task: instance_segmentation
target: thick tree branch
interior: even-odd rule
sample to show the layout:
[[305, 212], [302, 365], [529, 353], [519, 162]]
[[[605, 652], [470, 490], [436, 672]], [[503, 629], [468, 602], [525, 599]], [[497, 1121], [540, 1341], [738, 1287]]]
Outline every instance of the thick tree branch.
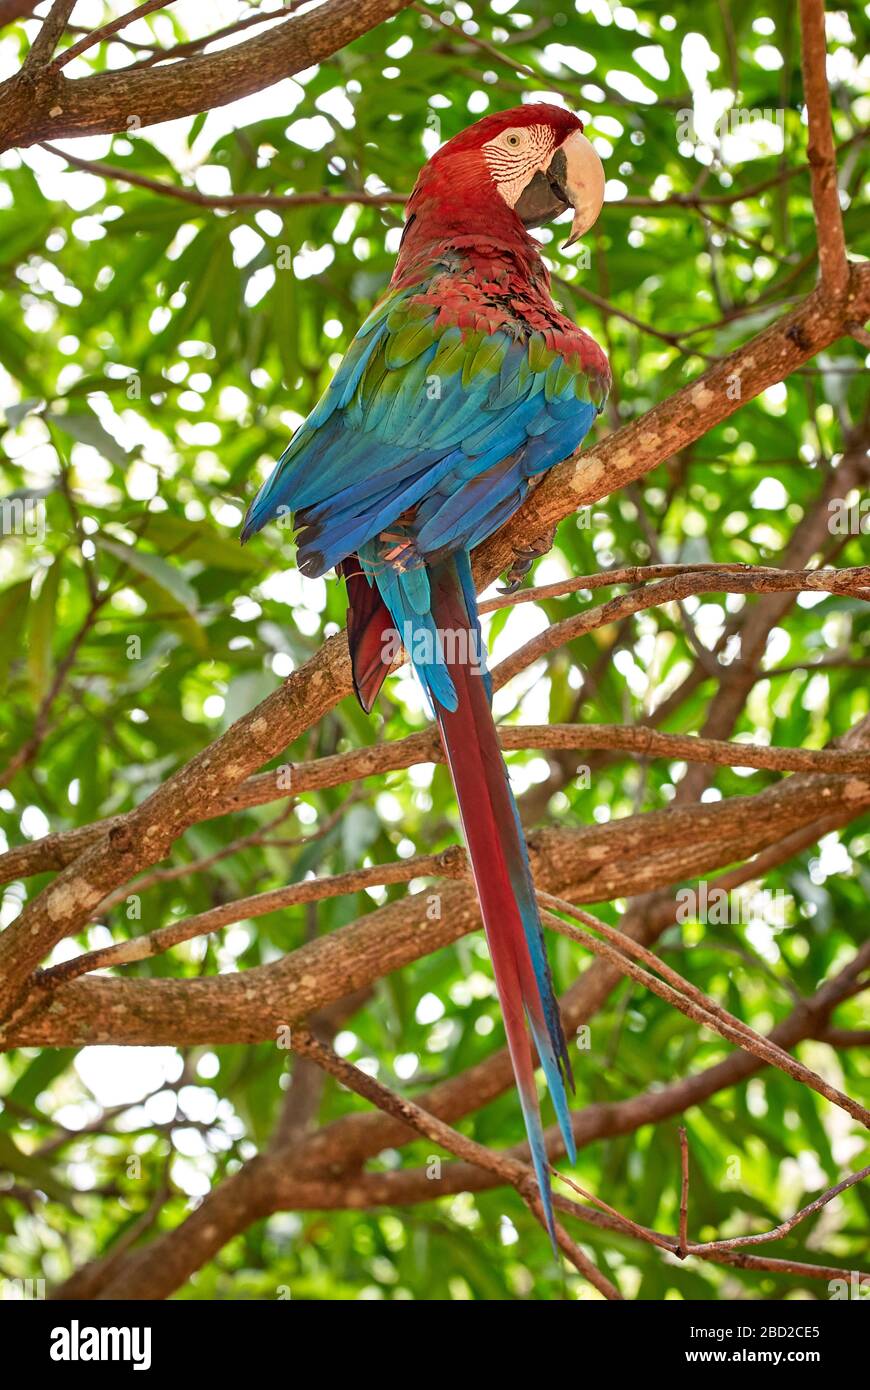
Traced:
[[297, 738], [336, 703], [336, 686], [349, 682], [346, 641], [343, 636], [328, 640], [302, 670], [306, 673], [300, 682], [287, 682], [170, 779], [72, 864], [21, 916], [30, 918], [30, 930], [5, 930], [0, 937], [0, 1015], [52, 943], [65, 933], [60, 922], [83, 911], [85, 922], [99, 902], [118, 885], [163, 858], [174, 839], [235, 784]]
[[437, 855], [426, 855], [364, 868], [333, 876], [311, 879], [279, 889], [223, 904], [138, 937], [74, 957], [42, 972], [40, 979], [43, 986], [56, 987], [94, 971], [148, 959], [199, 936], [211, 933], [226, 925], [289, 907], [358, 892], [369, 887], [381, 887], [429, 876], [459, 878], [467, 876], [465, 852], [457, 846]]
[[[194, 1044], [274, 1039], [278, 1026], [301, 1018], [475, 929], [480, 924], [476, 899], [471, 889], [455, 883], [438, 893], [439, 916], [432, 913], [431, 893], [421, 892], [382, 907], [349, 925], [305, 945], [278, 962], [241, 973], [194, 980], [126, 980], [94, 978], [52, 988], [38, 975], [2, 1036], [2, 1046], [69, 1045], [102, 1042]], [[574, 902], [593, 902], [664, 887], [757, 853], [817, 819], [822, 806], [843, 824], [870, 805], [870, 779], [797, 777], [753, 796], [688, 807], [677, 807], [571, 831], [546, 829], [528, 839], [536, 885]], [[256, 901], [246, 900], [246, 916], [256, 911]]]
[[[83, 954], [47, 969], [40, 978], [43, 985], [57, 986], [94, 971], [147, 959], [192, 939], [238, 921], [296, 905], [357, 892], [364, 888], [406, 882], [423, 877], [465, 878], [468, 872], [465, 853], [458, 845], [435, 855], [422, 855], [322, 878], [315, 878], [224, 904], [143, 935]], [[854, 772], [870, 777], [870, 753], [845, 750], [782, 750], [662, 734], [643, 727], [550, 725], [502, 730], [501, 746], [548, 749], [615, 747], [633, 751], [642, 758], [654, 750], [670, 758], [692, 758], [729, 765], [840, 773]], [[385, 761], [380, 771], [406, 765], [401, 759], [402, 743], [378, 746], [377, 751], [398, 756]], [[333, 761], [346, 760], [347, 780], [358, 778], [356, 754], [335, 755]], [[267, 829], [250, 834], [211, 859], [221, 858], [232, 849], [259, 841]], [[182, 864], [162, 874], [175, 878], [203, 866]], [[123, 900], [126, 891], [120, 890], [97, 909], [95, 919], [117, 901]], [[138, 894], [147, 883], [130, 885], [129, 892]]]
[[36, 0], [0, 0], [0, 27], [7, 25], [29, 16], [33, 11]]
[[[639, 1128], [681, 1115], [720, 1091], [742, 1083], [767, 1065], [760, 1059], [740, 1049], [715, 1065], [668, 1085], [620, 1101], [591, 1104], [573, 1115], [573, 1131], [578, 1150], [604, 1138], [630, 1133]], [[466, 1191], [480, 1191], [496, 1185], [490, 1176], [465, 1163], [443, 1165], [440, 1178], [435, 1179], [418, 1169], [404, 1169], [395, 1172], [356, 1174], [352, 1183], [345, 1183], [349, 1207], [361, 1208], [375, 1204], [405, 1204]], [[867, 987], [866, 973], [870, 967], [870, 942], [865, 944], [843, 971], [825, 983], [815, 995], [801, 1001], [792, 1013], [772, 1030], [766, 1040], [780, 1048], [791, 1049], [802, 1040], [814, 1037], [838, 1003], [854, 994], [859, 983]], [[293, 1186], [304, 1174], [295, 1155], [294, 1162], [281, 1172], [282, 1205], [294, 1206]], [[546, 1131], [548, 1152], [553, 1162], [564, 1155], [564, 1144], [556, 1127]], [[305, 1178], [312, 1172], [307, 1163], [317, 1148], [315, 1135], [303, 1149], [306, 1156]], [[506, 1152], [522, 1159], [527, 1158], [527, 1145], [521, 1144]], [[327, 1163], [327, 1152], [320, 1148], [319, 1163]], [[407, 1129], [399, 1142], [407, 1142]]]
[[[22, 72], [28, 79], [51, 61], [52, 56], [77, 0], [54, 0], [24, 61]], [[0, 87], [0, 103], [2, 103], [2, 87]]]
[[[238, 919], [377, 882], [405, 882], [413, 874], [465, 875], [465, 855], [458, 848], [243, 899], [43, 973], [32, 969], [64, 934], [78, 932], [197, 819], [286, 795], [271, 773], [249, 776], [325, 713], [349, 688], [346, 652], [340, 638], [133, 812], [59, 839], [53, 850], [67, 868], [0, 939], [0, 1018], [11, 1015], [6, 1041], [157, 1041], [192, 1022], [192, 1040], [274, 1038], [276, 1028], [324, 1003], [338, 1016], [355, 981], [358, 999], [387, 971], [455, 939], [478, 925], [475, 896], [460, 882], [438, 895], [439, 913], [430, 918], [431, 893], [397, 902], [260, 970], [210, 980], [72, 980], [86, 970], [128, 962]], [[573, 901], [640, 894], [623, 918], [624, 935], [559, 900], [556, 906], [599, 930], [604, 942], [561, 923], [558, 928], [601, 956], [577, 981], [564, 1000], [567, 1028], [599, 1006], [625, 974], [740, 1049], [710, 1073], [611, 1107], [590, 1107], [575, 1118], [579, 1135], [621, 1133], [670, 1115], [666, 1101], [697, 1105], [709, 1081], [731, 1086], [764, 1065], [778, 1066], [866, 1122], [867, 1113], [785, 1051], [805, 1036], [857, 1044], [860, 1034], [831, 1024], [831, 1010], [863, 986], [869, 947], [764, 1039], [645, 950], [675, 916], [667, 886], [762, 849], [754, 863], [727, 871], [722, 882], [738, 883], [870, 806], [866, 719], [831, 750], [746, 749], [738, 763], [797, 773], [789, 782], [715, 806], [689, 806], [703, 784], [698, 767], [736, 764], [729, 738], [758, 673], [770, 628], [802, 586], [866, 597], [868, 573], [813, 573], [770, 581], [771, 571], [733, 578], [734, 592], [776, 593], [747, 609], [739, 623], [741, 656], [720, 669], [716, 656], [700, 651], [700, 666], [720, 682], [698, 740], [648, 730], [601, 728], [580, 745], [576, 726], [505, 730], [504, 745], [571, 751], [581, 746], [693, 760], [669, 811], [578, 832], [554, 831], [532, 838], [532, 858], [537, 882]], [[299, 1209], [358, 1207], [512, 1182], [540, 1218], [522, 1149], [494, 1156], [444, 1124], [498, 1094], [509, 1074], [504, 1051], [409, 1105], [305, 1033], [298, 1033], [300, 1074], [311, 1078], [314, 1063], [376, 1103], [382, 1113], [352, 1114], [312, 1136], [292, 1115], [264, 1161], [255, 1159], [209, 1196], [202, 1212], [143, 1251], [119, 1250], [80, 1284], [112, 1297], [159, 1296], [176, 1288], [235, 1232], [288, 1202]], [[481, 580], [506, 564], [520, 536], [534, 540], [549, 510], [559, 517], [641, 475], [846, 332], [863, 342], [870, 299], [868, 268], [848, 268], [825, 78], [824, 8], [817, 0], [801, 0], [804, 82], [808, 109], [811, 176], [821, 271], [820, 287], [797, 310], [644, 418], [555, 471], [514, 521], [475, 558]], [[56, 0], [19, 76], [0, 87], [0, 141], [18, 121], [89, 119], [75, 134], [106, 128], [104, 101], [117, 72], [68, 82], [59, 68], [134, 16], [111, 23], [50, 61], [73, 4]], [[679, 1237], [663, 1237], [628, 1222], [609, 1207], [590, 1214], [562, 1198], [558, 1209], [663, 1247], [667, 1259], [690, 1253], [728, 1265], [822, 1277], [819, 1269], [742, 1254], [732, 1247], [781, 1237], [863, 1174], [843, 1181], [770, 1233], [690, 1246], [687, 1164], [684, 1160]], [[499, 669], [498, 685], [561, 643], [613, 621], [622, 632], [649, 603], [681, 602], [686, 577], [672, 572], [644, 594], [628, 594], [559, 624]], [[414, 1131], [442, 1143], [457, 1156], [438, 1186], [410, 1171], [363, 1174], [353, 1169], [385, 1134], [404, 1143]], [[429, 731], [393, 749], [359, 750], [295, 767], [290, 796], [301, 790], [298, 774], [326, 787], [382, 760], [439, 756]], [[358, 33], [401, 8], [402, 0], [333, 0], [328, 11]], [[236, 55], [280, 34], [290, 47], [309, 19], [310, 47], [331, 53], [321, 8], [228, 51]], [[833, 557], [819, 536], [822, 514], [818, 506], [798, 528], [786, 556], [790, 566]], [[181, 98], [171, 74], [216, 62], [220, 54], [159, 68], [134, 64], [125, 85], [164, 74], [163, 97]], [[560, 1228], [563, 1250], [607, 1298], [619, 1295]], [[866, 467], [863, 439], [827, 479], [845, 490]], [[311, 1118], [320, 1088], [299, 1085], [299, 1116]], [[711, 575], [690, 592], [728, 591], [729, 583]], [[553, 1158], [562, 1151], [556, 1131], [547, 1136]], [[213, 93], [208, 106], [234, 98]], [[362, 11], [378, 16], [358, 28]], [[203, 109], [202, 85], [192, 109]], [[152, 0], [133, 14], [161, 6]]]
[[[365, 33], [401, 11], [410, 0], [330, 0], [327, 4], [290, 18], [266, 32], [215, 53], [195, 56], [164, 66], [102, 72], [70, 80], [56, 67], [42, 66], [46, 56], [41, 48], [28, 73], [21, 72], [0, 85], [0, 150], [31, 145], [46, 139], [126, 131], [133, 116], [138, 128], [207, 111], [249, 95], [328, 58]], [[71, 0], [64, 0], [64, 25], [72, 7]]]

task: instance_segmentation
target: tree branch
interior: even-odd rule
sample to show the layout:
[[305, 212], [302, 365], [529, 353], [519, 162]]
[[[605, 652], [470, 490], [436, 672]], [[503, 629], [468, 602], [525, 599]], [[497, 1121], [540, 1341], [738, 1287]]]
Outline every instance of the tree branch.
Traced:
[[[64, 1045], [105, 1042], [193, 1044], [273, 1039], [280, 1024], [298, 1020], [419, 957], [457, 940], [480, 924], [474, 891], [457, 883], [438, 893], [440, 915], [433, 915], [427, 892], [407, 896], [296, 950], [278, 962], [236, 974], [193, 980], [125, 980], [94, 978], [50, 988], [44, 976], [36, 975], [2, 1035], [2, 1046]], [[687, 807], [676, 807], [575, 830], [546, 829], [529, 837], [530, 858], [537, 886], [574, 901], [595, 902], [663, 887], [754, 854], [817, 819], [822, 805], [843, 824], [870, 805], [870, 782], [857, 778], [796, 777], [756, 795]], [[244, 901], [245, 916], [257, 912], [257, 898]], [[262, 910], [274, 910], [274, 896], [266, 894]]]
[[[870, 1129], [870, 1111], [830, 1084], [739, 1020], [654, 956], [650, 951], [591, 915], [546, 893], [538, 892], [540, 902], [587, 924], [617, 946], [616, 949], [565, 923], [550, 910], [541, 914], [545, 924], [610, 961], [622, 972], [694, 1021], [791, 1076], [840, 1108], [866, 1127]], [[660, 981], [625, 957], [644, 962], [663, 976]]]
[[286, 209], [325, 204], [382, 206], [405, 204], [408, 195], [387, 193], [371, 194], [361, 191], [346, 192], [340, 191], [330, 192], [324, 191], [298, 194], [248, 193], [221, 195], [202, 193], [194, 187], [172, 184], [101, 162], [84, 159], [58, 147], [48, 141], [43, 141], [41, 146], [73, 167], [105, 179], [121, 182], [205, 208], [277, 208]]
[[[290, 18], [266, 32], [223, 50], [129, 72], [122, 69], [69, 80], [56, 67], [37, 68], [45, 60], [48, 40], [41, 46], [27, 74], [21, 72], [0, 85], [0, 150], [28, 146], [45, 139], [127, 131], [130, 117], [137, 117], [138, 128], [207, 111], [249, 95], [328, 58], [365, 33], [403, 10], [410, 0], [330, 0], [327, 4]], [[66, 22], [75, 0], [58, 0], [55, 10]]]
[[[766, 1063], [747, 1052], [735, 1051], [721, 1062], [678, 1081], [617, 1102], [594, 1103], [573, 1114], [572, 1127], [578, 1150], [604, 1138], [611, 1138], [680, 1115], [719, 1092], [739, 1084], [763, 1069]], [[375, 1204], [408, 1204], [465, 1191], [480, 1191], [499, 1185], [489, 1176], [462, 1162], [445, 1165], [438, 1180], [427, 1175], [425, 1170], [413, 1169], [355, 1175], [353, 1184], [345, 1184], [348, 1200], [339, 1204], [359, 1209]], [[863, 978], [870, 967], [870, 942], [865, 944], [843, 971], [825, 983], [815, 995], [801, 1001], [792, 1013], [773, 1029], [765, 1041], [788, 1050], [804, 1039], [811, 1038], [836, 1005], [853, 994], [859, 981], [865, 989], [870, 983]], [[303, 1180], [329, 1161], [332, 1150], [318, 1144], [316, 1134], [294, 1156], [292, 1166], [284, 1168], [280, 1177], [282, 1205], [295, 1206], [294, 1182]], [[546, 1131], [547, 1148], [552, 1162], [564, 1155], [564, 1143], [556, 1126]], [[528, 1157], [526, 1143], [507, 1151], [511, 1156]], [[405, 1128], [389, 1144], [408, 1142]], [[394, 1136], [398, 1127], [371, 1126]]]
[[[600, 750], [631, 754], [638, 760], [655, 758], [776, 772], [870, 773], [870, 752], [836, 748], [816, 750], [701, 738], [697, 736], [663, 733], [646, 725], [553, 724], [549, 725], [503, 725], [499, 730], [500, 743], [505, 752], [530, 749], [585, 752]], [[444, 761], [443, 750], [435, 732], [424, 731], [387, 744], [377, 744], [289, 766], [291, 790], [282, 784], [287, 774], [263, 773], [247, 779], [224, 805], [212, 807], [207, 818], [256, 807], [290, 796], [352, 783], [424, 763]], [[0, 884], [64, 866], [123, 820], [123, 816], [43, 837], [0, 854]], [[167, 879], [179, 877], [215, 862], [212, 856], [196, 864], [181, 863], [117, 889], [93, 910], [95, 918], [132, 893]], [[220, 851], [220, 857], [233, 852], [262, 832], [256, 831]]]
[[[385, 1113], [451, 1153], [514, 1186], [520, 1195], [543, 1225], [543, 1213], [533, 1172], [528, 1166], [495, 1153], [458, 1132], [411, 1101], [397, 1095], [377, 1080], [341, 1057], [305, 1029], [293, 1029], [291, 1047], [299, 1055], [313, 1060], [338, 1082], [374, 1104]], [[622, 1300], [619, 1292], [556, 1223], [557, 1243], [582, 1275], [607, 1299]]]
[[[781, 1238], [844, 1191], [870, 1175], [870, 1167], [851, 1175], [830, 1189], [772, 1231], [755, 1236], [720, 1240], [700, 1245], [691, 1245], [687, 1235], [688, 1171], [689, 1152], [685, 1126], [679, 1129], [681, 1164], [680, 1235], [678, 1240], [634, 1222], [577, 1184], [567, 1175], [552, 1169], [555, 1176], [600, 1210], [593, 1213], [571, 1203], [571, 1215], [600, 1227], [630, 1236], [663, 1249], [680, 1259], [695, 1257], [745, 1268], [830, 1280], [842, 1277], [847, 1283], [855, 1273], [860, 1284], [870, 1284], [870, 1275], [850, 1270], [838, 1270], [780, 1260], [757, 1260], [750, 1256], [745, 1260], [730, 1258], [737, 1247], [747, 1243], [762, 1243]], [[567, 1210], [567, 1205], [555, 1197], [555, 1203], [561, 1210]]]
[[689, 1188], [689, 1154], [687, 1132], [685, 1126], [681, 1125], [679, 1131], [681, 1166], [681, 1182], [679, 1220], [679, 1243], [678, 1252], [681, 1256], [688, 1249], [688, 1210]]
[[[548, 651], [587, 632], [622, 620], [641, 610], [701, 592], [719, 592], [716, 575], [723, 576], [722, 590], [728, 589], [733, 574], [734, 592], [787, 593], [821, 589], [863, 597], [867, 567], [845, 570], [810, 570], [801, 574], [780, 570], [759, 570], [744, 566], [640, 566], [590, 575], [486, 601], [480, 606], [483, 613], [514, 603], [547, 598], [666, 573], [672, 583], [652, 585], [554, 624], [492, 670], [494, 689], [498, 689]], [[503, 748], [615, 749], [642, 756], [663, 756], [715, 764], [785, 771], [865, 771], [864, 754], [746, 746], [723, 741], [662, 734], [642, 726], [505, 726], [500, 733]], [[335, 786], [424, 762], [443, 761], [443, 753], [436, 729], [425, 730], [389, 744], [376, 745], [288, 767], [292, 794]], [[52, 835], [0, 854], [0, 883], [47, 869], [65, 867], [99, 839], [123, 825], [125, 816], [119, 816]], [[202, 820], [272, 802], [288, 795], [286, 763], [279, 774], [270, 772], [249, 778], [204, 812]]]
[[145, 17], [159, 9], [165, 8], [174, 0], [143, 0], [143, 2], [127, 13], [95, 29], [77, 41], [61, 54], [53, 60], [52, 66], [55, 70], [59, 70], [81, 54], [123, 29], [136, 20]]
[[[295, 1157], [296, 1166], [305, 1171], [320, 1164], [356, 1166], [368, 1157], [402, 1142], [402, 1132], [379, 1117], [353, 1116], [335, 1121], [308, 1141]], [[468, 1071], [440, 1083], [418, 1101], [444, 1118], [454, 1120], [492, 1101], [512, 1084], [512, 1070], [506, 1047], [501, 1049]], [[798, 830], [761, 853], [748, 863], [730, 870], [709, 882], [709, 890], [728, 892], [785, 863], [834, 828], [828, 819]], [[602, 1008], [622, 975], [604, 961], [596, 961], [581, 975], [560, 1000], [560, 1009], [567, 1037]], [[671, 895], [664, 895], [640, 917], [635, 916], [626, 929], [633, 938], [651, 944], [676, 921], [677, 905]], [[827, 1013], [815, 1027], [827, 1026]]]
[[851, 1174], [834, 1186], [827, 1190], [811, 1203], [801, 1209], [772, 1230], [764, 1233], [734, 1237], [717, 1241], [698, 1244], [688, 1244], [684, 1248], [688, 1254], [703, 1255], [723, 1250], [731, 1250], [781, 1239], [803, 1221], [815, 1214], [844, 1191], [870, 1176], [870, 1164], [859, 1171]]
[[8, 25], [31, 15], [34, 8], [35, 0], [0, 0], [0, 27]]
[[475, 573], [482, 584], [511, 566], [514, 555], [572, 511], [601, 499], [640, 477], [735, 413], [740, 406], [781, 380], [844, 334], [849, 321], [864, 322], [870, 315], [870, 264], [850, 268], [848, 285], [841, 300], [827, 295], [824, 288], [815, 290], [796, 309], [710, 367], [705, 373], [633, 422], [558, 465], [548, 473], [508, 524], [475, 552]]
[[[28, 79], [32, 78], [35, 72], [49, 63], [77, 0], [55, 0], [42, 23], [41, 27], [25, 58], [22, 70], [22, 76], [26, 75]], [[6, 84], [1, 84], [0, 89], [0, 102], [2, 102], [2, 91]], [[0, 129], [2, 129], [2, 118], [0, 118]]]
[[[354, 1176], [352, 1183], [339, 1171], [344, 1164], [358, 1165], [364, 1153], [353, 1155], [350, 1143], [323, 1146], [323, 1138], [341, 1134], [346, 1142], [362, 1120], [375, 1152], [388, 1145], [405, 1143], [416, 1131], [405, 1122], [383, 1114], [350, 1116], [299, 1143], [277, 1146], [265, 1157], [258, 1156], [207, 1195], [201, 1206], [179, 1226], [128, 1257], [120, 1269], [110, 1255], [85, 1266], [54, 1293], [59, 1298], [130, 1297], [135, 1283], [141, 1297], [163, 1297], [179, 1287], [238, 1231], [276, 1210], [358, 1209], [381, 1204], [424, 1202], [451, 1193], [499, 1185], [496, 1174], [462, 1162], [449, 1165], [438, 1180], [414, 1170]], [[734, 1053], [725, 1061], [662, 1089], [623, 1101], [589, 1106], [574, 1117], [574, 1130], [581, 1148], [597, 1139], [627, 1133], [681, 1112], [750, 1077], [763, 1064], [744, 1053]], [[767, 1042], [786, 1047], [824, 1032], [835, 1004], [855, 994], [862, 974], [870, 965], [869, 945], [810, 999], [801, 1000], [791, 1015], [774, 1029]], [[848, 1278], [849, 1271], [761, 1257], [716, 1247], [699, 1256], [716, 1263], [811, 1279]], [[587, 1211], [557, 1195], [553, 1198], [557, 1209], [604, 1229], [624, 1231], [628, 1223], [604, 1203], [605, 1211]], [[676, 1240], [640, 1228], [628, 1232], [678, 1251]], [[431, 1115], [442, 1108], [432, 1092], [417, 1107]], [[548, 1136], [551, 1154], [558, 1149], [558, 1138], [553, 1131]], [[314, 1167], [299, 1166], [304, 1154]], [[870, 1275], [858, 1275], [862, 1282], [870, 1281]], [[515, 1153], [496, 1156], [510, 1160]]]
[[[0, 1017], [7, 1015], [33, 969], [63, 934], [77, 930], [87, 922], [94, 907], [114, 888], [163, 857], [170, 844], [213, 803], [288, 744], [338, 702], [352, 688], [344, 633], [326, 642], [319, 652], [276, 691], [164, 784], [65, 871], [0, 936]], [[592, 450], [554, 468], [508, 525], [476, 552], [475, 573], [484, 583], [511, 564], [515, 550], [539, 536], [577, 507], [637, 478], [716, 423], [734, 413], [740, 402], [762, 391], [842, 334], [845, 322], [870, 312], [870, 266], [853, 267], [846, 296], [835, 303], [818, 289], [796, 311], [711, 368], [704, 376]], [[346, 0], [335, 0], [312, 15], [320, 15]], [[742, 384], [736, 400], [733, 388], [735, 378]], [[174, 72], [189, 65], [183, 62], [164, 71]], [[285, 23], [304, 23], [308, 15]]]
[[812, 195], [817, 232], [818, 250], [822, 283], [833, 296], [845, 294], [849, 281], [849, 269], [839, 194], [826, 67], [827, 53], [824, 0], [800, 0], [803, 84], [808, 116], [809, 140], [807, 155], [810, 166]]

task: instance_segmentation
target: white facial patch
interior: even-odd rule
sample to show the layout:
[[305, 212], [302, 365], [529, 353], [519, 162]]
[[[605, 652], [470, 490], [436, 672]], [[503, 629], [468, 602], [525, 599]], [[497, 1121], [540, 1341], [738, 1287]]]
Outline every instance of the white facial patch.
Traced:
[[555, 148], [553, 130], [545, 125], [533, 125], [526, 127], [514, 127], [507, 129], [483, 146], [483, 154], [498, 192], [512, 209], [536, 171], [547, 169]]

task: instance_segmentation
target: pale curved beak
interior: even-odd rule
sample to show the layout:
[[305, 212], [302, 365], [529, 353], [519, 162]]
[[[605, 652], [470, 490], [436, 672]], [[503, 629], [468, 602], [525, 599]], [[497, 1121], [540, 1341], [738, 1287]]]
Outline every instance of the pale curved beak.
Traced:
[[564, 153], [564, 169], [560, 168], [560, 181], [566, 201], [575, 209], [571, 232], [563, 247], [570, 247], [595, 224], [604, 202], [605, 172], [601, 161], [592, 144], [582, 132], [574, 131], [565, 140], [557, 153]]

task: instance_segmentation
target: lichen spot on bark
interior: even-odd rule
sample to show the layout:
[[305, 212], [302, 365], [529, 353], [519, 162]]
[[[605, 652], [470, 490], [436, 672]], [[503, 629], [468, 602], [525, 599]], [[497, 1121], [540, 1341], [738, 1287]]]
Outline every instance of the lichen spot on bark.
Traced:
[[92, 891], [90, 886], [86, 880], [79, 878], [75, 878], [66, 883], [61, 883], [52, 888], [46, 900], [47, 913], [51, 921], [55, 922], [74, 912], [79, 905], [87, 903], [90, 899]]

